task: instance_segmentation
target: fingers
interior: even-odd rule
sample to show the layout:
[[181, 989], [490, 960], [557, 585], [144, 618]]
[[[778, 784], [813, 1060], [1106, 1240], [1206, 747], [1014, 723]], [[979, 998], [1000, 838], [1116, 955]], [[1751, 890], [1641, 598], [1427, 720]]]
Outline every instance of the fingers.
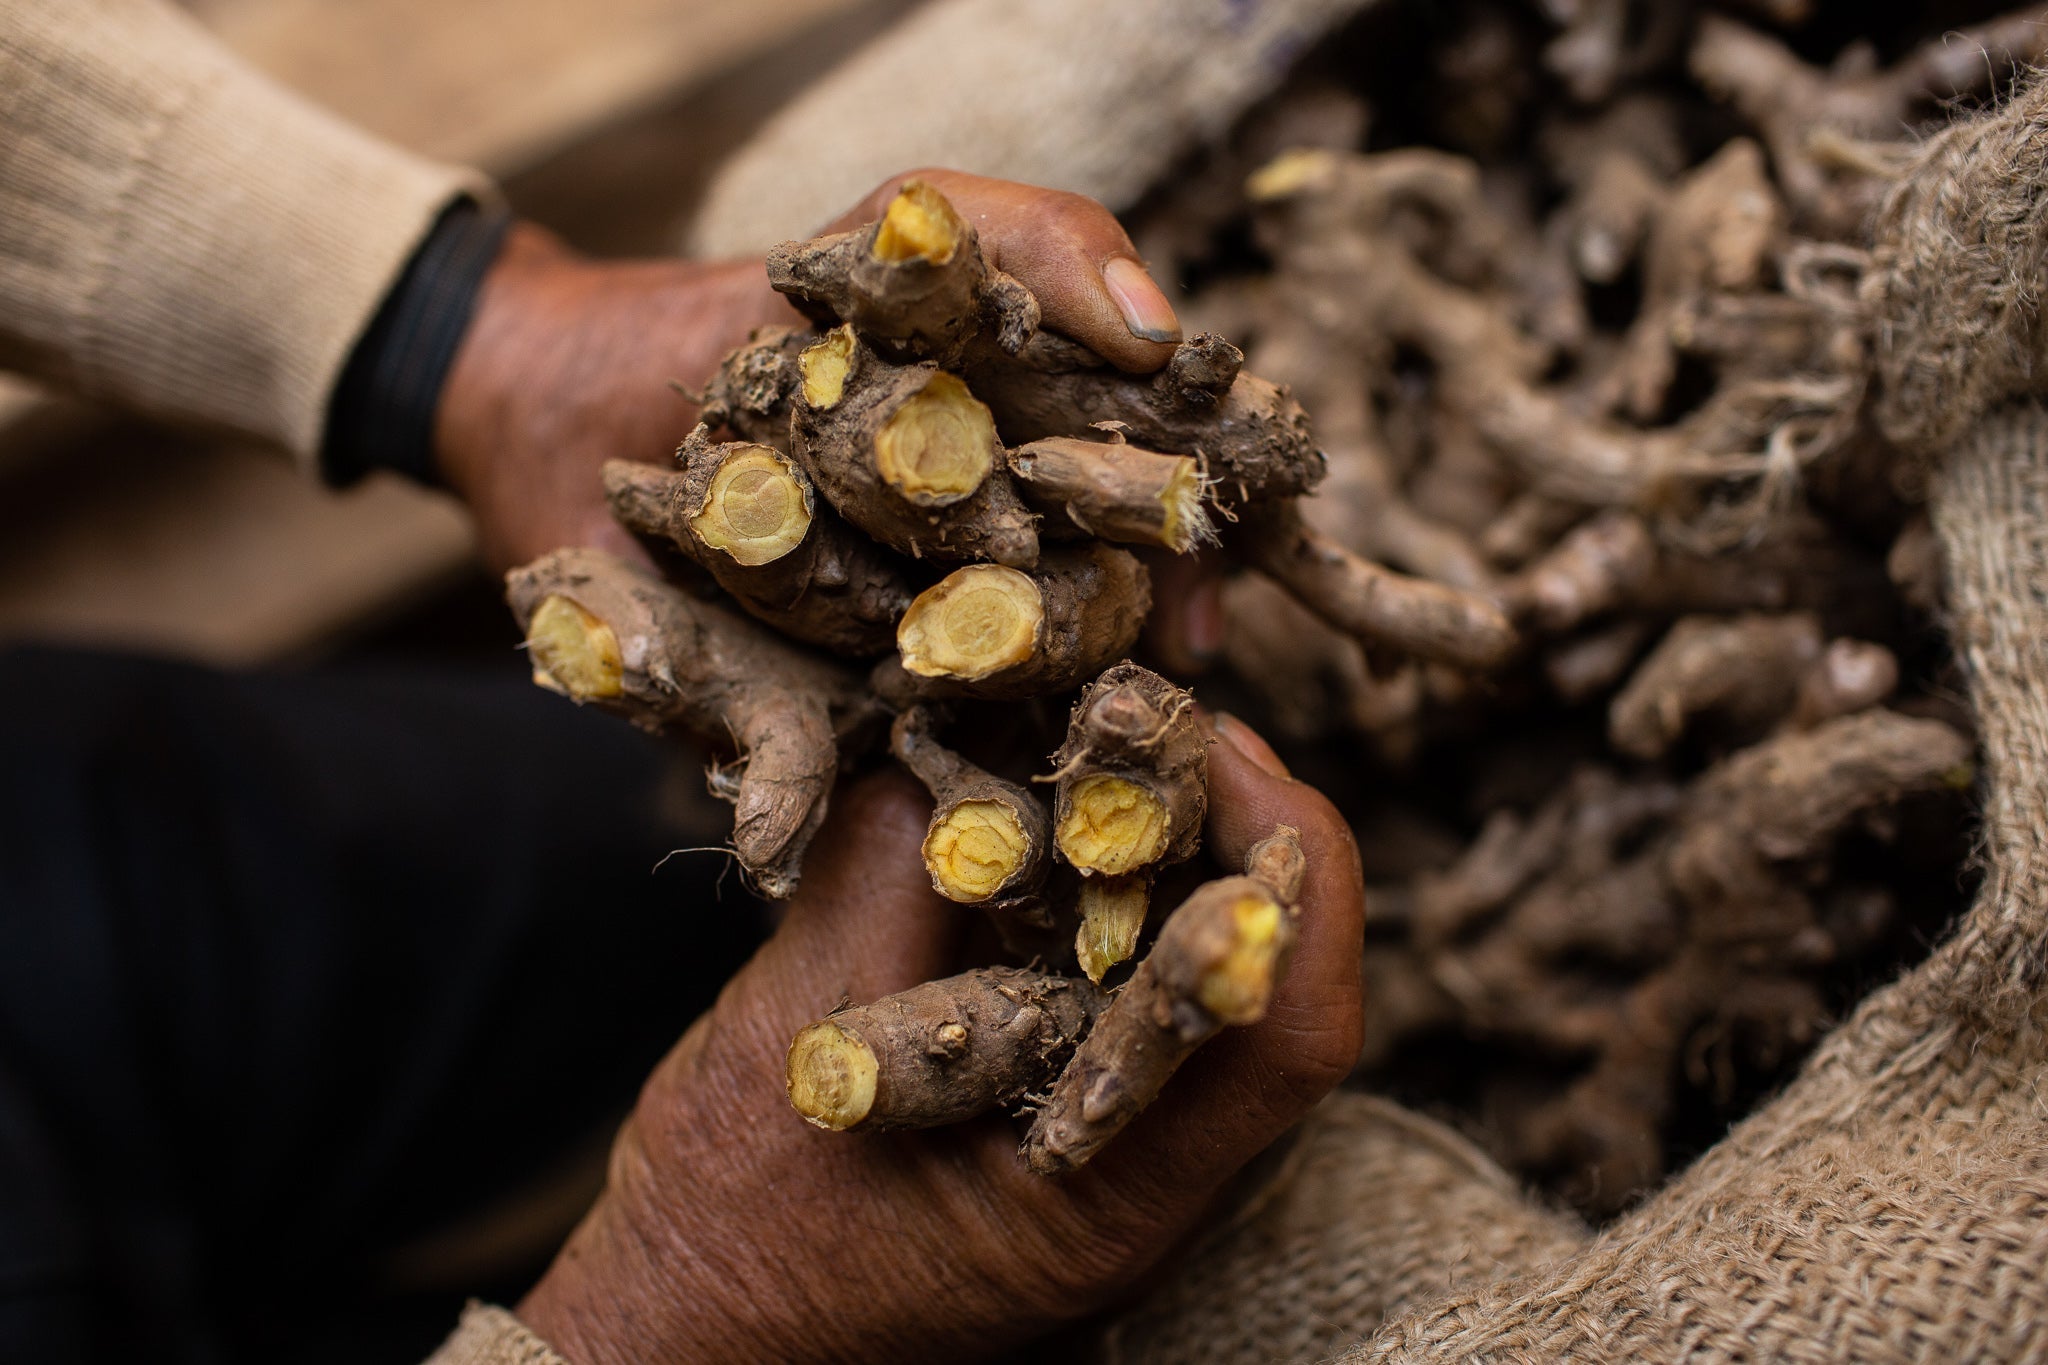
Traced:
[[804, 878], [779, 931], [752, 968], [773, 971], [779, 989], [803, 996], [807, 1007], [822, 1015], [845, 997], [861, 1004], [950, 973], [965, 916], [932, 890], [921, 852], [932, 806], [924, 790], [901, 772], [886, 771], [848, 785], [835, 794], [827, 821], [807, 854]]
[[940, 169], [923, 169], [890, 179], [832, 226], [841, 231], [878, 218], [903, 182], [916, 177], [935, 186], [976, 229], [991, 264], [1021, 280], [1038, 299], [1043, 325], [1084, 345], [1119, 368], [1136, 373], [1152, 372], [1166, 363], [1183, 334], [1173, 307], [1146, 269], [1126, 233], [1106, 207], [1084, 196]]
[[1299, 1119], [1349, 1072], [1362, 1039], [1361, 969], [1364, 903], [1362, 874], [1355, 843], [1342, 817], [1318, 792], [1289, 778], [1269, 747], [1244, 724], [1222, 716], [1211, 727], [1217, 741], [1209, 747], [1210, 847], [1233, 870], [1253, 844], [1282, 823], [1299, 829], [1307, 864], [1296, 945], [1264, 1020], [1250, 1027], [1228, 1030], [1197, 1053], [1169, 1084], [1160, 1100], [1096, 1159], [1105, 1179], [1151, 1187], [1212, 1189]]
[[1365, 908], [1363, 876], [1356, 843], [1345, 820], [1319, 791], [1280, 775], [1285, 771], [1264, 741], [1241, 722], [1225, 715], [1214, 722], [1219, 741], [1210, 750], [1211, 845], [1234, 868], [1252, 845], [1282, 823], [1299, 829], [1307, 865], [1295, 948], [1265, 1018], [1260, 1023], [1225, 1035], [1224, 1041], [1249, 1049], [1276, 1074], [1291, 1072], [1319, 1093], [1351, 1070], [1362, 1038], [1361, 966]]
[[1144, 628], [1145, 648], [1162, 672], [1174, 677], [1199, 676], [1207, 671], [1222, 652], [1225, 625], [1222, 586], [1225, 567], [1218, 555], [1200, 553], [1175, 555], [1162, 550], [1139, 550], [1151, 576], [1154, 606]]

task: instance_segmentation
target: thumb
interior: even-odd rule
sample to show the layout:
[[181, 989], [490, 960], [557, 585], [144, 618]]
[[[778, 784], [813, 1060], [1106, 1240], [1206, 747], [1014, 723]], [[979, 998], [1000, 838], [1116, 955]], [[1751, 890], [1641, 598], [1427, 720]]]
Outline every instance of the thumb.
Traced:
[[1146, 269], [1130, 239], [1107, 208], [1086, 196], [942, 169], [922, 169], [891, 178], [832, 226], [839, 231], [878, 218], [905, 181], [919, 178], [937, 189], [976, 230], [989, 263], [1020, 280], [1037, 297], [1043, 326], [1084, 345], [1122, 370], [1144, 374], [1165, 366], [1183, 333], [1173, 305]]
[[1298, 1120], [1351, 1070], [1361, 1045], [1363, 1026], [1361, 967], [1365, 908], [1362, 870], [1351, 831], [1335, 808], [1315, 789], [1291, 779], [1260, 737], [1227, 715], [1211, 724], [1209, 843], [1219, 859], [1234, 868], [1253, 844], [1284, 824], [1299, 830], [1306, 864], [1295, 946], [1263, 1020], [1251, 1026], [1227, 1030], [1194, 1055], [1169, 1083], [1157, 1102], [1095, 1160], [1106, 1179], [1209, 1189], [1229, 1177]]
[[924, 789], [899, 771], [878, 773], [844, 787], [806, 858], [804, 877], [780, 928], [747, 971], [766, 979], [777, 996], [799, 1000], [818, 1018], [845, 999], [861, 1004], [949, 973], [965, 922], [965, 912], [933, 892], [920, 851], [932, 808]]

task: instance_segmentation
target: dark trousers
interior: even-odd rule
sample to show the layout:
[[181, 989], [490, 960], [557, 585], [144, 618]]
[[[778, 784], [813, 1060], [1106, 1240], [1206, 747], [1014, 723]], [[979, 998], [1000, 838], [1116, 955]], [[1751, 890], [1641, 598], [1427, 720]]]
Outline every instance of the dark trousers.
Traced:
[[0, 1362], [309, 1360], [418, 1359], [451, 1324], [458, 1293], [390, 1333], [356, 1335], [357, 1310], [388, 1303], [374, 1271], [390, 1250], [478, 1209], [623, 1114], [644, 1075], [759, 940], [762, 917], [712, 854], [657, 860], [685, 842], [717, 842], [663, 817], [660, 791], [679, 763], [673, 750], [529, 686], [514, 666], [486, 674], [225, 675], [179, 664], [72, 652], [0, 651]]

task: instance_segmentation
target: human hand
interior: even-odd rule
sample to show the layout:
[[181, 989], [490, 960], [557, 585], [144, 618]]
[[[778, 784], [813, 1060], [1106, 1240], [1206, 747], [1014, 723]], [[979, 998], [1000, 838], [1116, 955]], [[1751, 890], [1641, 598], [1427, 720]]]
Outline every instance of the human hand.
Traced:
[[[643, 553], [606, 509], [599, 470], [607, 458], [665, 462], [696, 419], [697, 407], [671, 385], [701, 389], [725, 354], [759, 325], [803, 321], [767, 284], [760, 260], [701, 263], [678, 260], [603, 262], [581, 258], [538, 227], [518, 225], [485, 281], [475, 315], [443, 390], [436, 420], [436, 450], [442, 476], [478, 517], [486, 560], [500, 570], [561, 546], [586, 544], [639, 559]], [[992, 263], [1021, 280], [1038, 297], [1043, 325], [1080, 342], [1121, 368], [1142, 373], [1163, 366], [1179, 336], [1179, 323], [1112, 214], [1085, 197], [943, 170], [910, 172], [936, 186], [977, 230]], [[879, 217], [907, 174], [886, 182], [827, 230], [843, 230]]]
[[961, 1359], [991, 1353], [1109, 1303], [1189, 1231], [1226, 1180], [1299, 1118], [1349, 1070], [1360, 1044], [1363, 886], [1355, 847], [1341, 818], [1317, 792], [1288, 779], [1258, 736], [1226, 719], [1210, 752], [1210, 848], [1232, 871], [1250, 845], [1281, 823], [1300, 829], [1308, 867], [1297, 946], [1263, 1022], [1219, 1036], [1177, 1073], [1160, 1099], [1083, 1170], [1057, 1180], [1030, 1175], [1017, 1154], [1019, 1129], [1001, 1116], [947, 1130], [842, 1135], [809, 1128], [787, 1105], [783, 1061], [791, 1036], [845, 998], [868, 1001], [958, 969], [952, 953], [968, 915], [932, 894], [918, 854], [930, 808], [921, 791], [900, 777], [872, 778], [849, 793], [813, 850], [803, 886], [781, 929], [657, 1069], [614, 1147], [607, 1191], [518, 1310], [525, 1322], [577, 1365], [713, 1360]]

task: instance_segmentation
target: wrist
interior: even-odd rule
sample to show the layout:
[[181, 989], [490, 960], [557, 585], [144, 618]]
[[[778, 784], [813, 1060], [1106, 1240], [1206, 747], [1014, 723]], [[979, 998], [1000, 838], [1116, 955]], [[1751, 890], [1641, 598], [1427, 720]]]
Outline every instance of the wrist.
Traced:
[[602, 495], [600, 468], [607, 458], [665, 461], [694, 424], [698, 409], [675, 387], [701, 388], [727, 350], [744, 340], [751, 326], [794, 314], [767, 287], [759, 261], [706, 266], [681, 260], [594, 261], [581, 258], [539, 227], [514, 225], [479, 294], [475, 314], [442, 391], [434, 426], [440, 478], [476, 515], [486, 560], [502, 568], [563, 545], [592, 545], [630, 556], [640, 551], [611, 520]]
[[506, 238], [511, 219], [501, 210], [486, 208], [465, 197], [443, 210], [355, 343], [330, 395], [321, 454], [322, 470], [329, 483], [346, 487], [375, 469], [389, 469], [424, 483], [436, 482], [435, 426], [441, 393], [474, 314], [481, 288]]
[[436, 466], [445, 485], [475, 507], [494, 451], [519, 435], [526, 418], [522, 409], [536, 400], [535, 385], [545, 381], [534, 361], [562, 321], [561, 300], [575, 293], [593, 267], [552, 233], [531, 223], [510, 223], [493, 263], [480, 281], [469, 323], [447, 371], [432, 418], [431, 438]]
[[737, 1316], [721, 1299], [716, 1276], [691, 1276], [699, 1261], [671, 1228], [645, 1225], [608, 1192], [581, 1224], [547, 1270], [516, 1307], [518, 1318], [573, 1365], [686, 1365], [690, 1362], [781, 1358], [779, 1353], [760, 1351], [736, 1340]]

